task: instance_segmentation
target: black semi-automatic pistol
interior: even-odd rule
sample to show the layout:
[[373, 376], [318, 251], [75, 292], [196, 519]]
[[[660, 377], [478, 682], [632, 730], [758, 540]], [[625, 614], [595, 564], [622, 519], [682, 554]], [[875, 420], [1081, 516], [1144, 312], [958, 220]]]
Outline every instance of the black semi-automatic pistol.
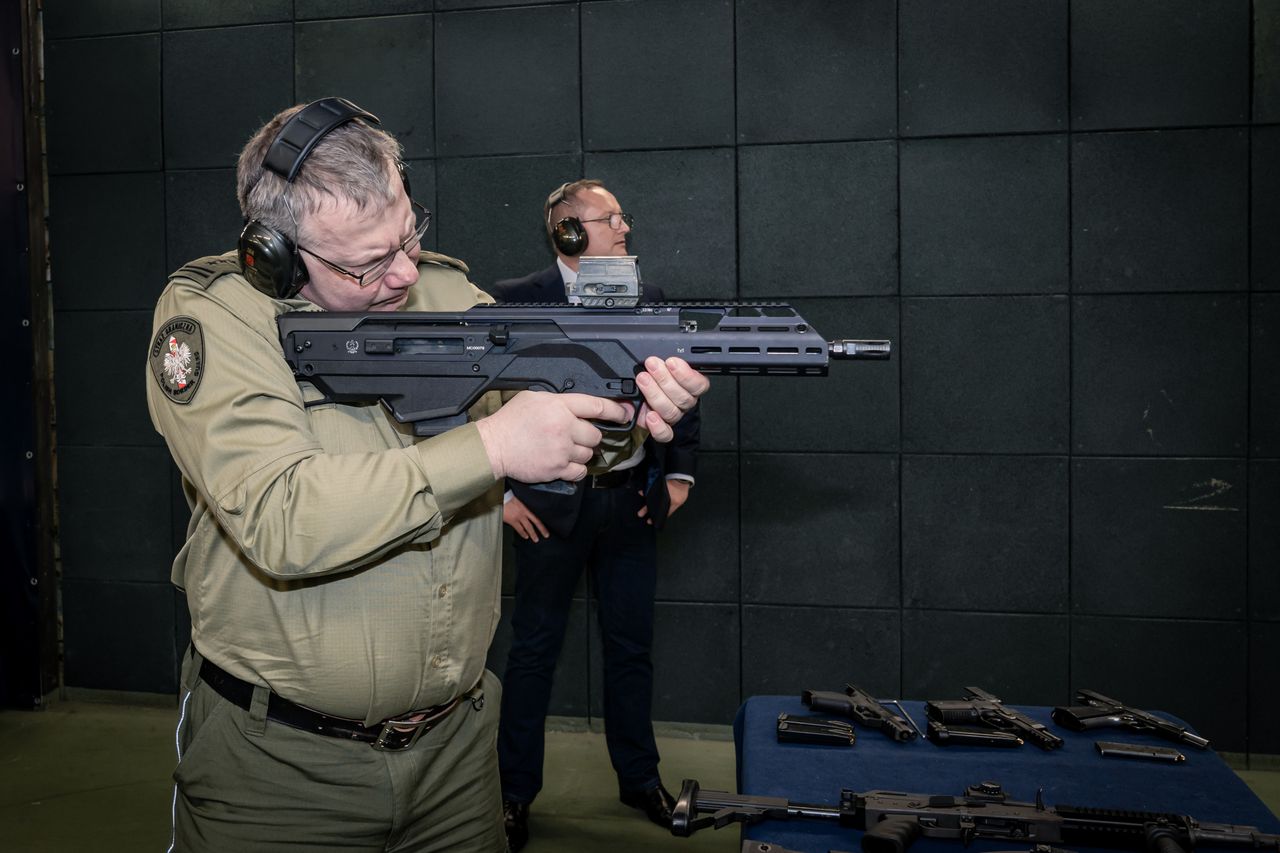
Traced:
[[1085, 704], [1075, 706], [1054, 708], [1051, 715], [1054, 722], [1072, 731], [1087, 731], [1098, 728], [1113, 727], [1122, 727], [1140, 731], [1149, 731], [1169, 740], [1183, 742], [1202, 749], [1208, 748], [1209, 741], [1181, 726], [1088, 689], [1076, 690], [1076, 700]]
[[804, 690], [801, 695], [801, 702], [815, 711], [837, 714], [851, 719], [864, 726], [880, 730], [893, 740], [903, 742], [911, 740], [917, 736], [917, 730], [908, 724], [903, 715], [895, 714], [867, 692], [852, 684], [846, 684], [844, 693]]
[[1003, 731], [1030, 742], [1045, 750], [1058, 749], [1064, 744], [1063, 740], [1049, 731], [1047, 727], [1018, 711], [1003, 704], [999, 698], [981, 688], [969, 686], [964, 688], [971, 698], [960, 700], [931, 700], [926, 703], [926, 712], [930, 720], [934, 721], [943, 729], [955, 731], [983, 729]]

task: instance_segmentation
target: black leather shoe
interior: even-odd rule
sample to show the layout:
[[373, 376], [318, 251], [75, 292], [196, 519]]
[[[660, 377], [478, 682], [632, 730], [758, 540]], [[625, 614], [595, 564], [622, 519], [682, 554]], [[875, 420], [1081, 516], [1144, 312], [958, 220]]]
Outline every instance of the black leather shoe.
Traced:
[[649, 789], [641, 791], [632, 791], [620, 790], [619, 799], [623, 804], [644, 811], [649, 820], [669, 831], [672, 824], [672, 814], [675, 804], [674, 799], [661, 783]]
[[503, 800], [504, 827], [510, 853], [518, 853], [527, 843], [529, 835], [528, 826], [529, 804]]

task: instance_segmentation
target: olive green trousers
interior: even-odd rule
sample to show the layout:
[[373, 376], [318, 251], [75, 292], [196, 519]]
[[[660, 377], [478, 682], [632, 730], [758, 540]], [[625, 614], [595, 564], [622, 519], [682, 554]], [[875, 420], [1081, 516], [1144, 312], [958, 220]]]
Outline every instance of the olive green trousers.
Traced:
[[478, 851], [489, 853], [506, 851], [496, 747], [500, 691], [498, 678], [486, 670], [480, 684], [444, 721], [404, 751], [376, 751], [369, 744], [297, 730], [265, 718], [266, 690], [261, 689], [249, 711], [224, 700], [199, 678], [199, 653], [184, 656], [182, 713], [177, 732], [179, 762], [174, 774], [173, 853], [226, 853], [244, 851]]

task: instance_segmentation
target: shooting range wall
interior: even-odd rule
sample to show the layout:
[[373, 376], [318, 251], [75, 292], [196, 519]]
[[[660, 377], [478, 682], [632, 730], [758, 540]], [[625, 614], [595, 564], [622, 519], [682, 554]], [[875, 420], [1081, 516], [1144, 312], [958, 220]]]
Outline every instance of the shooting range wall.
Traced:
[[[579, 175], [603, 178], [637, 220], [632, 244], [645, 278], [678, 299], [789, 300], [827, 337], [892, 338], [892, 361], [836, 363], [829, 379], [719, 379], [706, 402], [699, 483], [661, 541], [654, 718], [727, 724], [744, 696], [856, 683], [883, 696], [944, 699], [978, 683], [1012, 703], [1057, 704], [1083, 686], [1187, 718], [1223, 750], [1280, 753], [1276, 661], [1280, 659], [1280, 90], [1280, 4], [1266, 0], [849, 0], [618, 0], [532, 3], [471, 0], [46, 0], [44, 4], [66, 684], [79, 687], [173, 693], [188, 629], [184, 602], [167, 580], [188, 517], [176, 472], [145, 411], [143, 364], [153, 302], [168, 272], [191, 258], [232, 248], [241, 223], [234, 197], [234, 159], [251, 132], [283, 106], [339, 94], [378, 114], [404, 144], [415, 196], [435, 212], [426, 246], [467, 260], [479, 285], [542, 268], [550, 259], [538, 217], [547, 192]], [[601, 711], [600, 652], [584, 584], [558, 674], [551, 713], [592, 717]], [[509, 633], [502, 625], [490, 661], [500, 673]]]

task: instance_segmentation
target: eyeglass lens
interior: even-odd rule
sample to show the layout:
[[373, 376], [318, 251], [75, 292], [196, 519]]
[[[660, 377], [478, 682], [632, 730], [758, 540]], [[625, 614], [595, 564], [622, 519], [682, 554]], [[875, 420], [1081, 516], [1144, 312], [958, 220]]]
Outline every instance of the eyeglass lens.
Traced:
[[414, 202], [414, 209], [417, 223], [414, 233], [408, 238], [396, 249], [383, 258], [359, 277], [362, 287], [374, 282], [384, 274], [394, 262], [398, 254], [402, 251], [410, 255], [419, 248], [422, 239], [429, 226], [431, 218], [430, 211]]
[[629, 227], [633, 227], [634, 219], [629, 213], [612, 213], [604, 217], [593, 219], [582, 220], [582, 222], [606, 222], [611, 229], [616, 230], [620, 230], [624, 222]]

